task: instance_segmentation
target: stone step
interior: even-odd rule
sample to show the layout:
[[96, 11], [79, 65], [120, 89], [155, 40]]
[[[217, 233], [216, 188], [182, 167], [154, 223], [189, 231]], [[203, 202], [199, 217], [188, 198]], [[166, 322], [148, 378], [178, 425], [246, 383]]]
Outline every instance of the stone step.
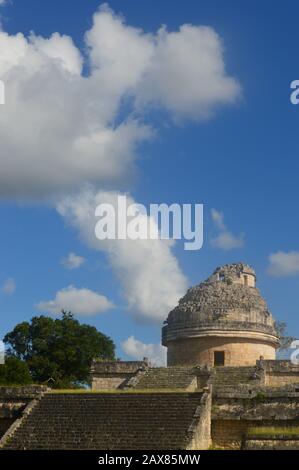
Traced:
[[252, 438], [246, 440], [243, 446], [243, 450], [299, 450], [299, 437], [295, 439], [290, 437], [286, 438], [269, 436], [267, 439], [266, 435], [263, 439], [259, 437], [257, 438], [252, 437]]
[[196, 381], [196, 377], [193, 370], [193, 367], [167, 367], [162, 368], [149, 368], [145, 374], [141, 376], [141, 377], [135, 388], [140, 389], [161, 389], [166, 388], [170, 389], [181, 388], [186, 389], [192, 385], [192, 382]]
[[258, 382], [258, 379], [255, 379], [254, 376], [256, 369], [254, 366], [250, 367], [251, 366], [245, 367], [232, 367], [224, 366], [220, 367], [215, 367], [215, 375], [213, 381], [213, 388], [220, 388], [224, 386], [236, 386], [240, 384], [252, 384]]
[[23, 419], [22, 423], [4, 447], [6, 449], [100, 449], [106, 450], [121, 449], [185, 449], [188, 438], [188, 431], [201, 398], [202, 393], [153, 393], [131, 393], [51, 393], [45, 394], [29, 415]]

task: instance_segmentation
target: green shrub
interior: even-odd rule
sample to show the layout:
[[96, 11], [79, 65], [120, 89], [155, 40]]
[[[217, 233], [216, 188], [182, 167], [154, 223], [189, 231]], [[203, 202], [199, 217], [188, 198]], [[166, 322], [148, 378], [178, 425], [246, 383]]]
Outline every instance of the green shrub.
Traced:
[[15, 385], [27, 385], [32, 383], [32, 379], [27, 364], [23, 361], [15, 357], [11, 356], [6, 358], [5, 363], [6, 364], [0, 365], [0, 385], [4, 386]]

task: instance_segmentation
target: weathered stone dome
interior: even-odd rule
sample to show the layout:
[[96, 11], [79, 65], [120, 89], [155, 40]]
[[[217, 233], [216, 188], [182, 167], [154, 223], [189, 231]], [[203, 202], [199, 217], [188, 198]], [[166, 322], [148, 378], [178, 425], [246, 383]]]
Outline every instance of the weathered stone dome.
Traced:
[[[178, 323], [184, 322], [186, 326], [195, 324], [216, 323], [229, 322], [254, 323], [273, 328], [274, 321], [265, 301], [262, 297], [259, 290], [255, 286], [255, 273], [252, 268], [242, 263], [238, 263], [224, 266], [215, 270], [213, 274], [207, 280], [196, 286], [189, 289], [186, 294], [179, 302], [178, 306], [168, 314], [167, 324]], [[253, 277], [252, 282], [245, 285], [243, 275]], [[225, 326], [229, 327], [229, 323]]]
[[261, 341], [276, 347], [278, 343], [274, 320], [259, 290], [255, 286], [256, 278], [254, 269], [243, 263], [234, 263], [217, 268], [211, 276], [200, 284], [189, 289], [184, 297], [180, 299], [179, 303], [169, 314], [162, 331], [162, 343], [168, 347], [170, 342], [188, 338], [211, 337], [230, 337], [247, 338], [254, 341]]

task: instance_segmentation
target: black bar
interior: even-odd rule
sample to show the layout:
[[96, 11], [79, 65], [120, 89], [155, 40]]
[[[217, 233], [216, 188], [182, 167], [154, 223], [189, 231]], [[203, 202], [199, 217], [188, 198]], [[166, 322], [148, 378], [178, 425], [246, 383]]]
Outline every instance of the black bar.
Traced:
[[8, 451], [2, 450], [0, 453], [0, 465], [2, 469], [4, 464], [11, 465], [15, 464], [30, 465], [38, 464], [40, 469], [42, 464], [47, 466], [55, 464], [65, 464], [72, 467], [91, 468], [96, 467], [100, 469], [109, 467], [128, 468], [136, 468], [142, 466], [145, 468], [158, 466], [165, 467], [170, 467], [175, 465], [208, 468], [213, 464], [217, 465], [227, 464], [240, 469], [239, 465], [250, 464], [268, 464], [272, 462], [283, 464], [291, 463], [294, 464], [299, 456], [299, 451], [184, 451], [106, 451]]

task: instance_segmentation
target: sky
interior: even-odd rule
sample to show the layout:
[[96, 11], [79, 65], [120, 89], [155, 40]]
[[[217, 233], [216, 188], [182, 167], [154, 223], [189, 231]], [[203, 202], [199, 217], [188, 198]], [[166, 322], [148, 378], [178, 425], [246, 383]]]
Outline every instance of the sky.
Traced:
[[[287, 6], [269, 1], [165, 1], [112, 0], [108, 3], [92, 0], [44, 0], [8, 0], [0, 5], [0, 78], [5, 84], [6, 103], [0, 106], [0, 338], [20, 322], [41, 314], [58, 315], [61, 308], [71, 310], [80, 321], [94, 325], [116, 342], [118, 358], [133, 359], [147, 356], [160, 365], [165, 359], [165, 350], [160, 346], [161, 324], [187, 288], [204, 280], [220, 264], [243, 261], [255, 267], [259, 287], [276, 319], [287, 322], [290, 335], [298, 337], [299, 242], [298, 235], [299, 108], [290, 102], [290, 82], [299, 78], [296, 44], [299, 38], [297, 23], [298, 3], [290, 0]], [[105, 201], [114, 204], [118, 194], [126, 194], [132, 202], [148, 205], [152, 203], [204, 203], [204, 244], [199, 251], [185, 251], [183, 241], [119, 241], [101, 242], [94, 237], [95, 206]]]

